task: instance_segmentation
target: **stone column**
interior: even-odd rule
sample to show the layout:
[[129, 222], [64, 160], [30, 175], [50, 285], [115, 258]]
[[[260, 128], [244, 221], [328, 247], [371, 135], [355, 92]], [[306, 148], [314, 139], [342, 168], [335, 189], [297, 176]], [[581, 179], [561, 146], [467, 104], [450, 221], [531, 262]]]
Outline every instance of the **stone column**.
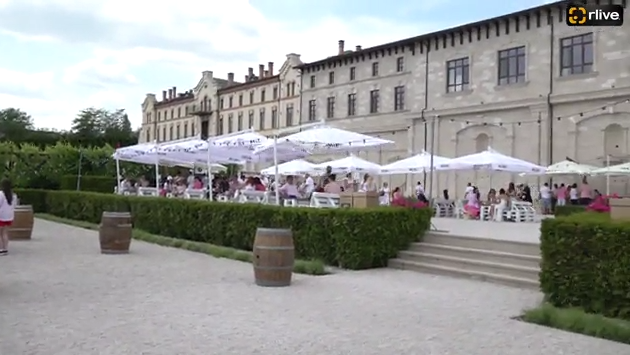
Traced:
[[[407, 132], [407, 157], [414, 155], [415, 135], [415, 122], [416, 122], [414, 118], [409, 120]], [[410, 195], [413, 191], [413, 184], [412, 186], [413, 174], [407, 174], [406, 179], [405, 193]]]

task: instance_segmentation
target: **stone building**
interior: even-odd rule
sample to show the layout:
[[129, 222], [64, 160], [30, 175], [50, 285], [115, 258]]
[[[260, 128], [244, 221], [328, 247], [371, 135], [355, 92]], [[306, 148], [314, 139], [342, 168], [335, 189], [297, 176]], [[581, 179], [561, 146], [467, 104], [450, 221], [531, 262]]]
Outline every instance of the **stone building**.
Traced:
[[[557, 2], [523, 11], [370, 48], [346, 49], [343, 40], [334, 56], [301, 66], [304, 86], [301, 97], [303, 122], [325, 119], [336, 126], [393, 140], [396, 145], [358, 154], [381, 165], [427, 149], [440, 156], [453, 157], [474, 153], [491, 147], [505, 154], [546, 166], [569, 157], [582, 163], [603, 166], [608, 156], [612, 163], [629, 161], [630, 93], [630, 32], [627, 27], [568, 27], [565, 16], [566, 2]], [[496, 188], [505, 186], [508, 181], [532, 181], [532, 179], [501, 173], [491, 174], [480, 172], [436, 173], [432, 185], [434, 194], [448, 188], [452, 195], [461, 195], [466, 182], [476, 182], [485, 192], [491, 185]], [[393, 177], [393, 184], [410, 186], [425, 176]], [[613, 180], [613, 190], [625, 189], [625, 180]]]

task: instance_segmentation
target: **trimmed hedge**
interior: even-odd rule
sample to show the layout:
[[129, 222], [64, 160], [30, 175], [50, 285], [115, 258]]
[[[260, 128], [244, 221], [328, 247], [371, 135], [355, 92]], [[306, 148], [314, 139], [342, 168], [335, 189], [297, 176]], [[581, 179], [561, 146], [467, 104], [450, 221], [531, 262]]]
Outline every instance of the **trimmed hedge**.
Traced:
[[[80, 191], [107, 193], [112, 193], [117, 184], [115, 177], [107, 176], [91, 176], [81, 176], [80, 187]], [[63, 190], [76, 191], [78, 175], [63, 175], [60, 180], [60, 189]]]
[[609, 214], [597, 213], [582, 213], [569, 216], [543, 220], [541, 228], [541, 249], [542, 257], [540, 279], [541, 289], [550, 303], [557, 307], [575, 307], [583, 309], [589, 313], [597, 313], [608, 317], [630, 319], [630, 222], [610, 220]]
[[99, 223], [103, 211], [129, 211], [133, 214], [134, 227], [151, 233], [251, 251], [257, 227], [278, 228], [292, 228], [296, 249], [296, 259], [319, 259], [330, 265], [335, 265], [350, 269], [362, 269], [386, 266], [388, 260], [396, 256], [398, 251], [407, 248], [411, 242], [418, 241], [429, 228], [432, 209], [420, 209], [387, 207], [371, 209], [334, 209], [290, 208], [250, 204], [238, 204], [145, 197], [134, 197], [73, 191], [17, 190], [21, 203], [33, 205], [36, 212], [44, 212], [60, 217], [95, 223]]
[[578, 213], [582, 213], [586, 211], [586, 206], [580, 205], [566, 205], [564, 206], [555, 206], [554, 213], [555, 217], [562, 216], [566, 216]]

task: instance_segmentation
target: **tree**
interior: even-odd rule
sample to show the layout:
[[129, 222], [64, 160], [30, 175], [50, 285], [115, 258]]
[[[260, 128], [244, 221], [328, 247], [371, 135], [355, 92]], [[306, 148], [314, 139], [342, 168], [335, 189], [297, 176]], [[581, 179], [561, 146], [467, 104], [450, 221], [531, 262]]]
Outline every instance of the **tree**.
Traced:
[[118, 109], [114, 111], [109, 111], [105, 109], [97, 109], [92, 107], [82, 110], [73, 121], [71, 132], [71, 140], [77, 144], [83, 146], [93, 146], [106, 144], [123, 146], [137, 143], [137, 136], [131, 127], [131, 123], [124, 109]]
[[0, 139], [7, 140], [17, 140], [27, 135], [29, 130], [33, 130], [33, 120], [27, 113], [15, 108], [8, 108], [0, 110]]

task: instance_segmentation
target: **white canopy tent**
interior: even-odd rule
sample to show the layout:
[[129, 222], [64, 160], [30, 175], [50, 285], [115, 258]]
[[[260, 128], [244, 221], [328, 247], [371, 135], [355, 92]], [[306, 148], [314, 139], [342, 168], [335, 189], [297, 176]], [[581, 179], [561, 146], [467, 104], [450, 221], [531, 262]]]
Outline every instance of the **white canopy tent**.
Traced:
[[325, 169], [315, 164], [302, 159], [297, 159], [288, 162], [267, 168], [262, 170], [261, 173], [263, 175], [274, 175], [276, 172], [276, 167], [279, 175], [295, 175], [316, 174], [325, 172]]
[[489, 148], [482, 152], [464, 156], [452, 159], [445, 163], [436, 166], [436, 170], [478, 170], [501, 171], [515, 173], [538, 174], [544, 174], [546, 168], [527, 161], [514, 158], [500, 153], [492, 148]]
[[621, 176], [630, 175], [630, 163], [625, 163], [602, 168], [596, 169], [591, 171], [590, 174], [595, 175], [602, 175]]
[[553, 164], [546, 168], [545, 173], [547, 175], [588, 175], [599, 168], [593, 166], [582, 164], [567, 160], [566, 160]]
[[360, 158], [354, 155], [350, 155], [350, 156], [340, 159], [322, 163], [317, 165], [318, 167], [325, 170], [327, 167], [331, 167], [332, 173], [346, 173], [363, 172], [377, 174], [381, 171], [382, 167], [379, 165]]
[[384, 175], [407, 174], [419, 173], [434, 170], [437, 166], [449, 163], [451, 159], [439, 156], [432, 155], [424, 150], [422, 153], [382, 166], [380, 173]]

